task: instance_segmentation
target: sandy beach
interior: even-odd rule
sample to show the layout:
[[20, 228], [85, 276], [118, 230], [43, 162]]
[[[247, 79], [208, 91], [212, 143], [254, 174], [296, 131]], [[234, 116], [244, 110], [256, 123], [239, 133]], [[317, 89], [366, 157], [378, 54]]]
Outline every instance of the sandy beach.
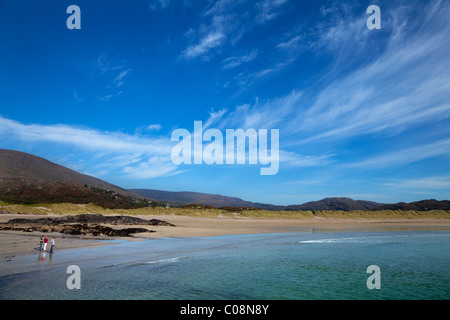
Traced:
[[[240, 234], [247, 234], [293, 232], [305, 229], [323, 229], [328, 231], [339, 230], [385, 228], [406, 228], [410, 227], [437, 228], [450, 228], [450, 219], [425, 218], [415, 219], [373, 219], [325, 218], [283, 219], [251, 218], [205, 218], [171, 215], [151, 216], [139, 216], [144, 219], [159, 219], [169, 222], [176, 226], [148, 226], [148, 229], [156, 232], [136, 234], [132, 237], [117, 238], [113, 237], [71, 236], [59, 234], [45, 234], [49, 238], [56, 236], [55, 251], [109, 245], [112, 239], [122, 239], [132, 241], [137, 241], [150, 238], [191, 237], [201, 237]], [[38, 246], [41, 233], [33, 232], [9, 231], [0, 231], [0, 256], [3, 261], [8, 261], [21, 254], [35, 253]], [[1, 214], [0, 223], [6, 222], [12, 219], [21, 218], [42, 218], [42, 215], [22, 214]], [[117, 228], [122, 226], [111, 226]]]

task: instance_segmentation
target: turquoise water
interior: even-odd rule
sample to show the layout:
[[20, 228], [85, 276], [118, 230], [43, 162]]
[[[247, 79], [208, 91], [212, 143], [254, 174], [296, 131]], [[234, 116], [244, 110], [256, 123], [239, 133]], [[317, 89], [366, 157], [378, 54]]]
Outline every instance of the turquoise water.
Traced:
[[[142, 241], [114, 241], [111, 245], [94, 249], [72, 250], [58, 252], [44, 260], [34, 253], [8, 262], [1, 262], [0, 299], [126, 299], [203, 300], [212, 299], [243, 300], [366, 299], [416, 299], [450, 299], [450, 230], [413, 230], [393, 231], [385, 230], [328, 232], [305, 230], [300, 232], [274, 234], [240, 235], [200, 238], [153, 239]], [[80, 269], [81, 289], [68, 289], [66, 283], [69, 276], [66, 272], [68, 265], [78, 265]], [[366, 282], [370, 274], [366, 272], [369, 265], [377, 265], [380, 269], [380, 289], [368, 289]]]

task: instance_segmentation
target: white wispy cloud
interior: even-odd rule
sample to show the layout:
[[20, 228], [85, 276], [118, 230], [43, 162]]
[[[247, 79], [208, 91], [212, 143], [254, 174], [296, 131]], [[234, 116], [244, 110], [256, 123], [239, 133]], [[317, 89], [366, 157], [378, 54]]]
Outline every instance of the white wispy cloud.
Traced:
[[163, 10], [167, 8], [169, 6], [170, 2], [170, 0], [150, 0], [148, 3], [149, 8], [153, 11]]
[[282, 11], [284, 3], [285, 4], [289, 1], [287, 0], [262, 0], [264, 1], [257, 2], [255, 5], [258, 11], [256, 17], [256, 21], [259, 23], [264, 23], [271, 20], [275, 19]]
[[[132, 135], [119, 132], [109, 132], [88, 128], [65, 125], [53, 125], [25, 124], [12, 120], [0, 116], [0, 135], [1, 139], [18, 140], [26, 143], [35, 142], [56, 146], [60, 145], [71, 146], [75, 148], [81, 152], [90, 153], [93, 158], [101, 158], [102, 170], [111, 171], [119, 169], [125, 174], [132, 175], [136, 178], [154, 177], [177, 173], [177, 168], [172, 164], [170, 156], [172, 146], [169, 138], [161, 137], [155, 138], [138, 135]], [[134, 174], [145, 167], [145, 174], [139, 175]]]
[[215, 48], [220, 46], [226, 38], [224, 33], [220, 30], [214, 30], [209, 33], [201, 38], [198, 43], [191, 45], [184, 51], [183, 50], [182, 56], [186, 58], [186, 59], [190, 59], [195, 58], [204, 54]]
[[0, 122], [3, 134], [7, 133], [16, 138], [28, 141], [45, 141], [66, 144], [71, 144], [85, 149], [94, 150], [99, 150], [105, 152], [120, 152], [120, 151], [144, 154], [171, 154], [165, 142], [169, 140], [155, 139], [133, 135], [130, 135], [119, 132], [105, 132], [88, 128], [80, 128], [68, 125], [51, 125], [23, 124], [19, 122], [0, 117]]
[[[204, 21], [197, 27], [189, 29], [186, 35], [190, 42], [186, 49], [182, 51], [181, 56], [188, 60], [201, 57], [207, 61], [213, 53], [213, 49], [217, 49], [230, 44], [234, 46], [239, 42], [242, 37], [256, 26], [267, 23], [283, 13], [284, 4], [288, 2], [287, 0], [264, 0], [254, 3], [247, 1], [241, 1], [219, 0], [221, 1], [211, 2], [205, 9], [202, 16]], [[225, 63], [224, 69], [232, 68], [238, 65], [251, 60], [255, 58], [256, 51], [250, 55], [237, 57], [238, 56], [230, 57], [228, 63]]]
[[[450, 104], [450, 79], [447, 71], [450, 67], [450, 59], [442, 54], [450, 49], [449, 26], [442, 21], [450, 11], [448, 6], [440, 11], [438, 15], [434, 17], [433, 24], [421, 24], [419, 31], [404, 37], [402, 42], [391, 41], [385, 52], [369, 63], [358, 68], [347, 76], [335, 80], [320, 92], [313, 104], [305, 113], [300, 114], [296, 119], [300, 125], [296, 125], [296, 132], [311, 132], [312, 134], [308, 140], [343, 138], [362, 134], [396, 130], [400, 132], [411, 125], [445, 118], [449, 116]], [[316, 123], [321, 123], [321, 129], [317, 130]], [[405, 34], [409, 29], [402, 30]]]
[[168, 162], [165, 157], [151, 157], [144, 161], [142, 161], [135, 165], [124, 166], [123, 173], [128, 177], [134, 179], [150, 179], [159, 177], [164, 176], [168, 176], [175, 175], [181, 173], [178, 166], [174, 165], [172, 162]]
[[123, 85], [123, 80], [126, 75], [131, 71], [133, 70], [131, 69], [128, 69], [120, 71], [120, 73], [115, 77], [113, 81], [116, 86], [119, 87]]
[[257, 129], [262, 128], [271, 129], [278, 129], [285, 126], [286, 122], [289, 122], [292, 117], [293, 112], [301, 101], [302, 92], [294, 90], [284, 97], [267, 100], [263, 101], [257, 98], [254, 104], [245, 104], [237, 106], [233, 111], [229, 112], [221, 117], [221, 121], [216, 125], [220, 128], [241, 128], [245, 129], [252, 128]]
[[96, 99], [98, 101], [108, 102], [109, 101], [113, 98], [113, 95], [111, 94], [107, 94], [103, 96], [97, 96]]
[[253, 50], [249, 53], [244, 55], [238, 56], [234, 56], [227, 58], [222, 62], [223, 64], [223, 69], [232, 69], [238, 66], [249, 62], [253, 60], [257, 57], [258, 53], [258, 50]]
[[219, 14], [208, 17], [209, 21], [202, 23], [199, 27], [190, 29], [186, 32], [185, 37], [190, 40], [190, 43], [186, 49], [181, 53], [181, 57], [187, 60], [194, 59], [200, 57], [207, 60], [212, 53], [214, 49], [218, 50], [221, 46], [225, 45], [227, 41], [230, 41], [230, 35], [235, 30], [237, 23], [232, 14], [226, 13], [228, 14]]
[[226, 109], [224, 109], [217, 111], [213, 111], [209, 113], [209, 117], [205, 123], [203, 124], [203, 128], [207, 129], [208, 128], [213, 125], [217, 124], [227, 111]]
[[220, 0], [213, 2], [209, 2], [209, 5], [205, 8], [203, 16], [214, 16], [226, 14], [230, 12], [230, 11], [234, 11], [236, 7], [238, 7], [242, 2], [243, 1], [229, 0]]
[[301, 42], [304, 38], [304, 36], [302, 35], [297, 35], [287, 41], [281, 42], [278, 44], [277, 45], [278, 48], [285, 49], [297, 49], [301, 43]]
[[374, 169], [404, 165], [422, 160], [439, 156], [450, 156], [450, 139], [443, 139], [438, 141], [420, 145], [396, 151], [386, 152], [384, 154], [370, 158], [366, 160], [346, 164], [345, 166], [353, 168], [357, 168], [361, 167]]
[[127, 67], [126, 61], [113, 57], [111, 53], [103, 52], [96, 60], [94, 66], [95, 71], [93, 75], [96, 79], [96, 81], [103, 81], [105, 84], [104, 93], [97, 95], [96, 99], [97, 101], [106, 102], [110, 101], [115, 98], [120, 96], [123, 92], [123, 89], [121, 88], [124, 84], [125, 79], [130, 73], [134, 69]]
[[421, 190], [437, 189], [450, 190], [450, 175], [445, 175], [443, 176], [434, 176], [418, 178], [410, 179], [392, 179], [385, 182], [380, 183], [380, 185], [396, 188], [405, 189], [423, 189]]
[[[448, 4], [437, 9], [428, 10], [427, 20], [417, 16], [408, 26], [399, 26], [404, 24], [404, 11], [394, 10], [389, 14], [393, 17], [385, 24], [388, 37], [380, 53], [347, 73], [336, 72], [328, 75], [317, 85], [320, 89], [314, 92], [294, 90], [285, 96], [274, 98], [266, 103], [238, 106], [222, 120], [226, 123], [236, 123], [246, 126], [256, 127], [277, 126], [283, 125], [284, 133], [299, 137], [299, 144], [333, 140], [340, 140], [365, 134], [399, 134], [414, 125], [430, 123], [450, 117], [450, 75], [450, 60], [446, 54], [450, 49], [450, 25], [446, 23], [450, 8]], [[367, 43], [371, 35], [365, 27], [365, 20], [358, 16], [357, 19], [339, 23], [326, 29], [321, 29], [322, 35], [319, 39], [320, 47], [335, 48], [339, 47], [341, 51], [335, 58], [339, 60], [352, 48], [346, 45], [363, 25], [366, 30], [362, 30], [360, 45], [357, 51], [365, 52], [373, 50]], [[263, 77], [278, 68], [273, 67], [255, 73], [253, 77]], [[402, 14], [402, 18], [395, 18], [397, 13]], [[278, 67], [283, 68], [282, 61]]]
[[368, 42], [370, 31], [366, 26], [366, 20], [368, 16], [354, 14], [351, 9], [351, 5], [344, 2], [336, 2], [321, 8], [321, 18], [317, 24], [311, 32], [318, 38], [311, 44], [311, 48], [315, 50], [322, 48], [332, 51], [337, 60], [346, 59], [351, 55], [356, 56], [365, 49]]
[[310, 155], [304, 155], [290, 151], [284, 150], [280, 150], [280, 163], [286, 166], [295, 167], [322, 167], [330, 165], [333, 161], [332, 158], [335, 154], [321, 155], [316, 156]]
[[157, 131], [161, 130], [162, 126], [163, 125], [157, 124], [150, 124], [152, 125], [148, 125], [146, 128], [146, 130], [151, 131]]
[[77, 90], [75, 88], [73, 91], [73, 98], [76, 103], [78, 103], [84, 100], [80, 97], [80, 96]]

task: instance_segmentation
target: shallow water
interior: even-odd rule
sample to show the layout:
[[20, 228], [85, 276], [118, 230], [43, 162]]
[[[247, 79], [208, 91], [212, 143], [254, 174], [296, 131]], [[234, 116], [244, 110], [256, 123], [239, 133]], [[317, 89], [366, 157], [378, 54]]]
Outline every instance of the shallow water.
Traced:
[[[38, 254], [28, 255], [9, 262], [8, 269], [3, 268], [0, 279], [0, 299], [143, 299], [186, 300], [229, 299], [233, 300], [322, 299], [450, 299], [450, 277], [448, 273], [450, 260], [450, 230], [402, 230], [386, 230], [327, 232], [315, 230], [306, 230], [290, 233], [243, 235], [197, 238], [150, 239], [143, 241], [114, 241], [112, 245], [94, 249], [68, 250], [40, 260]], [[66, 282], [71, 275], [65, 272], [69, 265], [80, 266], [81, 289], [68, 289]], [[380, 267], [380, 289], [368, 289], [366, 282], [372, 274], [366, 271], [371, 264]]]

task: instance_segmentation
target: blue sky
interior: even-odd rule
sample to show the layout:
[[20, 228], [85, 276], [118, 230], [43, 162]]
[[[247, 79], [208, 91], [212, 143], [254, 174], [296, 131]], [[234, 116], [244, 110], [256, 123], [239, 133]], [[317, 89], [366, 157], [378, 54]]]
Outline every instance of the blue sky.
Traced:
[[[2, 0], [0, 7], [0, 147], [27, 152], [126, 188], [148, 188], [175, 191], [195, 191], [234, 196], [251, 201], [285, 205], [297, 204], [332, 196], [342, 196], [388, 203], [450, 198], [450, 22], [450, 3], [446, 1], [296, 1], [292, 0], [230, 1], [159, 0], [133, 1], [42, 1]], [[260, 176], [260, 165], [173, 165], [170, 152], [176, 143], [169, 138], [175, 129], [184, 128], [192, 132], [194, 121], [202, 121], [205, 127], [219, 129], [279, 129], [280, 166], [277, 175]], [[81, 8], [81, 30], [68, 30], [66, 8], [73, 3]], [[367, 29], [366, 20], [371, 16], [365, 11], [372, 4], [381, 8], [381, 29]]]

